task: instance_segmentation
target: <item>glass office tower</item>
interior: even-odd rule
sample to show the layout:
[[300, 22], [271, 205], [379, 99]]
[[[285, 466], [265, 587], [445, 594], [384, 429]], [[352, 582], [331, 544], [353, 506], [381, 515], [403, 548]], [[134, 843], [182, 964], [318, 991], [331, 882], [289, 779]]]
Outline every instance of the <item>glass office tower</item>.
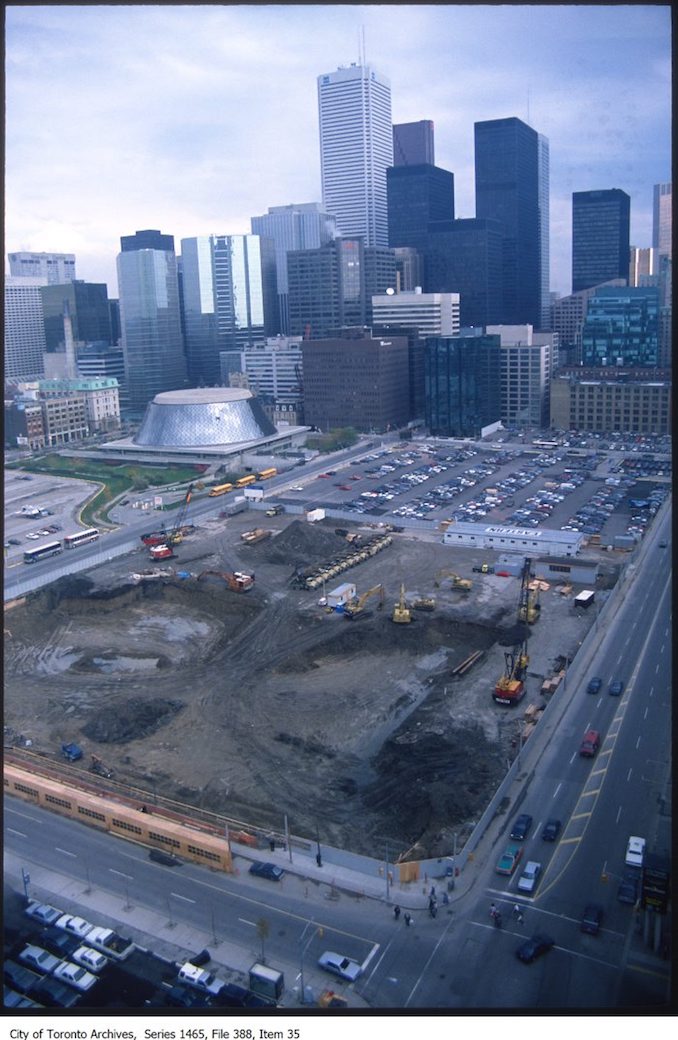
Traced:
[[630, 247], [630, 196], [620, 189], [573, 192], [572, 197], [572, 293], [577, 292], [613, 279], [628, 279]]
[[130, 408], [133, 414], [142, 414], [149, 401], [158, 393], [182, 388], [186, 381], [186, 368], [180, 319], [178, 278], [173, 236], [149, 229], [121, 239], [121, 252], [117, 258], [122, 340], [128, 377]]
[[589, 366], [655, 367], [660, 364], [659, 345], [659, 289], [655, 287], [601, 287], [589, 300], [586, 319], [582, 329], [582, 365]]
[[424, 350], [425, 405], [426, 425], [432, 435], [452, 437], [480, 437], [483, 428], [501, 420], [501, 336], [482, 334], [462, 335], [455, 337], [432, 337], [426, 339]]

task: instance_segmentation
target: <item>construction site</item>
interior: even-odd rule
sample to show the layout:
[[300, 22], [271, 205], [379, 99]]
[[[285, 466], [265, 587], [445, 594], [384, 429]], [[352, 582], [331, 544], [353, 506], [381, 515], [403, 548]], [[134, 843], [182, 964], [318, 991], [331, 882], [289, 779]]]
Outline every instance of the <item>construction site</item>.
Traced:
[[[256, 527], [250, 513], [206, 520], [187, 532], [172, 559], [152, 561], [147, 547], [80, 575], [61, 579], [15, 603], [5, 614], [5, 744], [59, 760], [61, 745], [75, 743], [84, 753], [74, 768], [91, 770], [147, 792], [149, 801], [161, 795], [238, 820], [255, 834], [280, 833], [286, 816], [291, 833], [370, 855], [388, 843], [402, 857], [444, 856], [461, 844], [537, 721], [548, 696], [557, 696], [566, 660], [573, 658], [591, 623], [590, 613], [574, 609], [571, 590], [539, 580], [533, 569], [519, 577], [494, 573], [468, 550], [445, 547], [436, 536], [427, 538], [367, 525], [337, 530], [330, 520], [314, 524], [281, 515]], [[601, 567], [603, 589], [617, 579], [614, 563]], [[515, 707], [494, 695], [521, 686]]]

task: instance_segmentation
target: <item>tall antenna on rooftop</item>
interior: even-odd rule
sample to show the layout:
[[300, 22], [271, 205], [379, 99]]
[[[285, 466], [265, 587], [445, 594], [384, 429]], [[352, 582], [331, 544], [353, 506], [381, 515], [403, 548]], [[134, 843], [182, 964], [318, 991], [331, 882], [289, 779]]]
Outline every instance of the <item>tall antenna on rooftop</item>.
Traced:
[[365, 46], [365, 29], [364, 24], [361, 28], [361, 63], [364, 68], [366, 63]]

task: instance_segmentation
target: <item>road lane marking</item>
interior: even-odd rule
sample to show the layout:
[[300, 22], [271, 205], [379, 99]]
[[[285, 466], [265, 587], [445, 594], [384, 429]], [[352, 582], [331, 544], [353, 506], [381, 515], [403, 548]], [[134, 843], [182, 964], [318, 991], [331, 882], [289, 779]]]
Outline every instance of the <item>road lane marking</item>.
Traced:
[[636, 742], [636, 749], [638, 749], [640, 744], [641, 739], [640, 735], [639, 735]]
[[648, 707], [646, 707], [644, 712], [644, 716], [643, 717], [645, 721], [647, 718], [648, 711]]
[[618, 825], [622, 810], [622, 806], [620, 805], [618, 809], [618, 810], [615, 823], [616, 822]]
[[552, 796], [554, 798], [556, 797], [562, 785], [562, 782], [559, 782]]
[[627, 782], [629, 782], [631, 778], [632, 772], [632, 767], [630, 767], [628, 771], [627, 778]]
[[27, 836], [25, 833], [21, 832], [10, 827], [7, 827], [7, 831], [12, 834], [26, 838]]
[[7, 807], [6, 812], [30, 820], [34, 823], [42, 825], [43, 821], [21, 812], [12, 808]]
[[172, 897], [186, 902], [195, 904], [196, 900], [176, 893], [170, 892], [170, 896]]
[[117, 870], [113, 868], [108, 868], [110, 872], [125, 878], [129, 880], [133, 880], [133, 876], [127, 874], [123, 872]]
[[55, 851], [59, 852], [65, 855], [69, 856], [73, 858], [77, 858], [76, 854], [67, 850], [63, 849], [59, 847], [55, 847]]

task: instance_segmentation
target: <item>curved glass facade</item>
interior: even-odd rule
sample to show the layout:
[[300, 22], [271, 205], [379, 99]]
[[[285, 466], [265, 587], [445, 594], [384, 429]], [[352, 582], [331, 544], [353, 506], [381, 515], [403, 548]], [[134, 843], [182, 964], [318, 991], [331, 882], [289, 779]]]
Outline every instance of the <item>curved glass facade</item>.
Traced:
[[211, 394], [203, 399], [181, 400], [178, 394], [174, 401], [165, 401], [157, 398], [148, 405], [142, 424], [133, 442], [141, 446], [168, 447], [189, 447], [214, 446], [253, 441], [276, 434], [276, 428], [266, 415], [258, 399], [252, 396], [229, 399], [225, 390], [223, 400], [216, 400]]

